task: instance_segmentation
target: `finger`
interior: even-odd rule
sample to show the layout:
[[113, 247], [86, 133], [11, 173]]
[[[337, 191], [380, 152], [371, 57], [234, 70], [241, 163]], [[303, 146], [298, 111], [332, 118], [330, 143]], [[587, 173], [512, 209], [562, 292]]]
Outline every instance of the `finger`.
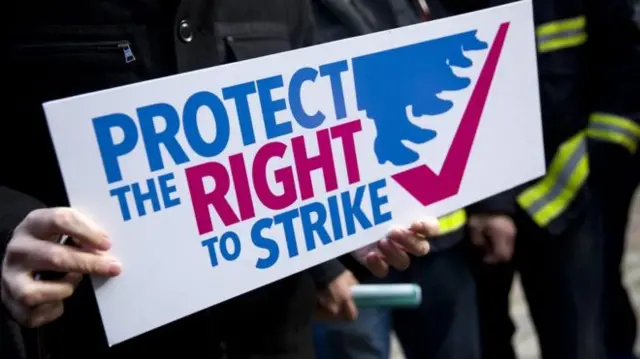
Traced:
[[63, 313], [64, 309], [62, 301], [57, 302], [48, 303], [38, 306], [33, 309], [27, 314], [27, 318], [24, 325], [29, 328], [37, 328], [41, 326], [49, 323], [60, 317]]
[[496, 260], [504, 262], [510, 260], [513, 254], [513, 241], [507, 238], [496, 238], [493, 242], [493, 253], [496, 259]]
[[68, 235], [82, 245], [97, 248], [103, 250], [108, 250], [110, 246], [107, 233], [91, 220], [73, 208], [65, 207], [59, 207], [51, 209], [42, 209], [31, 212], [25, 221], [25, 229], [31, 234], [37, 238], [49, 238], [50, 234]]
[[81, 278], [79, 274], [70, 274], [57, 281], [39, 281], [35, 280], [27, 273], [23, 273], [15, 277], [14, 281], [6, 281], [7, 286], [10, 293], [13, 298], [22, 305], [28, 307], [33, 307], [48, 303], [61, 301], [71, 296], [74, 292]]
[[440, 227], [439, 222], [436, 218], [432, 217], [428, 217], [428, 218], [421, 220], [413, 222], [410, 227], [410, 230], [419, 235], [429, 238], [436, 236], [440, 233]]
[[493, 252], [487, 252], [483, 258], [484, 263], [492, 265], [494, 264], [498, 264], [500, 261]]
[[473, 245], [480, 248], [486, 248], [486, 238], [484, 235], [482, 230], [476, 226], [469, 226], [469, 231], [470, 239]]
[[343, 317], [345, 320], [352, 321], [356, 319], [358, 315], [358, 311], [354, 301], [352, 298], [348, 298], [344, 301], [343, 306]]
[[32, 241], [25, 241], [14, 247], [15, 252], [20, 254], [24, 258], [23, 265], [27, 268], [38, 271], [53, 271], [75, 273], [104, 276], [115, 276], [121, 273], [121, 264], [114, 258], [106, 254], [91, 252], [51, 242], [34, 240]]
[[323, 293], [316, 295], [318, 306], [319, 306], [323, 308], [328, 308], [328, 305], [329, 307], [331, 301], [328, 295]]
[[389, 265], [398, 270], [404, 270], [409, 267], [410, 261], [409, 256], [404, 251], [394, 244], [395, 243], [387, 238], [386, 238], [378, 242], [378, 247], [382, 253], [386, 258]]
[[388, 273], [389, 269], [385, 259], [383, 255], [377, 251], [373, 251], [366, 255], [364, 259], [368, 269], [378, 278], [384, 278]]
[[430, 249], [430, 245], [428, 241], [415, 235], [413, 231], [409, 230], [398, 229], [394, 229], [389, 233], [388, 238], [389, 239], [396, 244], [400, 252], [406, 251], [416, 256], [423, 256], [427, 254]]

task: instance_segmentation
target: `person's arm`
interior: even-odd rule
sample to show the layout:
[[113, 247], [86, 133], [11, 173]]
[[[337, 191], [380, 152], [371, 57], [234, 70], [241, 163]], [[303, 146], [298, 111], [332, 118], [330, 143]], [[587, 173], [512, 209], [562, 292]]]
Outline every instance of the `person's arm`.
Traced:
[[592, 98], [593, 107], [588, 133], [590, 138], [621, 145], [633, 153], [637, 151], [640, 137], [640, 102], [637, 97], [640, 92], [640, 30], [633, 17], [633, 9], [627, 0], [586, 0], [586, 22], [588, 37], [588, 54], [590, 61], [590, 87], [593, 93]]
[[294, 2], [297, 6], [291, 6], [289, 10], [293, 12], [290, 15], [291, 28], [290, 36], [293, 49], [301, 48], [318, 44], [318, 39], [316, 35], [316, 28], [311, 4], [311, 0], [295, 0]]

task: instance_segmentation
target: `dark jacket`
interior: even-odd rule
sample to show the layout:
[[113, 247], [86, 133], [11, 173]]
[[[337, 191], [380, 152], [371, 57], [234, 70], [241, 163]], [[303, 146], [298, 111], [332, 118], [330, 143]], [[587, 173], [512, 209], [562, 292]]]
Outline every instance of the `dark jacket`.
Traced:
[[[46, 101], [131, 83], [289, 50], [313, 44], [313, 28], [309, 2], [305, 0], [211, 0], [207, 1], [151, 0], [69, 0], [33, 3], [12, 2], [4, 8], [6, 29], [2, 32], [5, 66], [0, 82], [6, 95], [2, 98], [4, 115], [0, 121], [0, 141], [2, 157], [0, 184], [18, 191], [38, 200], [24, 200], [22, 195], [1, 197], [0, 202], [7, 205], [9, 219], [0, 223], [0, 230], [6, 235], [26, 213], [25, 208], [68, 205], [67, 199], [41, 106]], [[74, 296], [66, 302], [65, 316], [38, 331], [39, 344], [53, 358], [95, 358], [131, 355], [149, 357], [171, 353], [178, 349], [210, 353], [214, 344], [210, 343], [209, 329], [229, 325], [245, 312], [269, 311], [270, 305], [276, 306], [283, 302], [300, 307], [301, 311], [287, 314], [304, 326], [314, 305], [313, 292], [298, 296], [304, 278], [311, 273], [319, 284], [326, 284], [344, 269], [336, 260], [293, 276], [230, 301], [225, 310], [230, 313], [211, 319], [200, 313], [133, 339], [108, 351], [90, 281], [85, 280]], [[28, 348], [34, 348], [35, 331], [24, 330]], [[7, 237], [3, 236], [0, 245], [0, 256], [4, 251]], [[17, 197], [21, 199], [27, 205], [19, 206]]]

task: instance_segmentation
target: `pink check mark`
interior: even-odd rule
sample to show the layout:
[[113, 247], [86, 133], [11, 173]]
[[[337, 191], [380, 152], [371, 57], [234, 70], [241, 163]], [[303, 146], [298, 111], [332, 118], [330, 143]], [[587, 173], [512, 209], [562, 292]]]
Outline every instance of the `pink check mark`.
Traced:
[[436, 174], [427, 165], [422, 165], [396, 174], [391, 177], [424, 206], [435, 203], [458, 193], [483, 111], [502, 50], [509, 26], [508, 22], [501, 24], [497, 33], [470, 99], [445, 160], [440, 175]]

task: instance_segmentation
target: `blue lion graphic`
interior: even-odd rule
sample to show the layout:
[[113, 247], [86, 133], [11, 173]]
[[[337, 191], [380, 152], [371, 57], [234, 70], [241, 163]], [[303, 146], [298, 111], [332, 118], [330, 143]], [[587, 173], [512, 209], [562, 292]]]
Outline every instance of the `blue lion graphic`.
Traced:
[[413, 116], [444, 114], [453, 107], [452, 101], [442, 99], [437, 96], [441, 91], [457, 91], [467, 88], [471, 82], [469, 78], [459, 77], [452, 72], [452, 67], [467, 68], [473, 66], [472, 61], [462, 52], [488, 49], [488, 43], [478, 40], [475, 30], [458, 34], [353, 58], [352, 62], [356, 89], [358, 110], [366, 111], [368, 117], [373, 119], [377, 133], [374, 143], [374, 151], [380, 164], [390, 162], [396, 166], [406, 165], [419, 160], [419, 154], [404, 145], [401, 141], [408, 141], [415, 144], [423, 144], [435, 138], [437, 134], [434, 130], [419, 127], [411, 123], [406, 114], [406, 106], [413, 105]]

